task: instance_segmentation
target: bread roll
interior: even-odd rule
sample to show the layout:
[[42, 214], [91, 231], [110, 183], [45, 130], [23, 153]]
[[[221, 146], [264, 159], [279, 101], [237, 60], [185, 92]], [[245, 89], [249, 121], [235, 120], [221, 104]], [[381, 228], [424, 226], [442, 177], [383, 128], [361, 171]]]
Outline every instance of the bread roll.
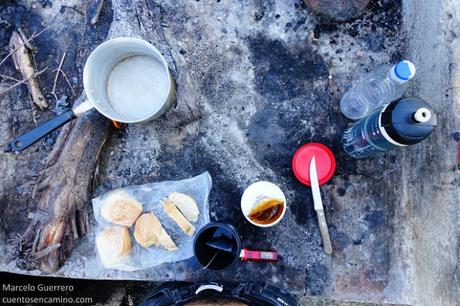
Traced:
[[166, 198], [163, 204], [163, 208], [166, 214], [176, 222], [184, 233], [190, 236], [194, 234], [195, 230], [194, 226], [184, 217], [171, 200], [167, 199]]
[[192, 222], [196, 222], [198, 221], [199, 211], [196, 201], [191, 197], [185, 194], [176, 192], [172, 192], [168, 197], [168, 199], [172, 201], [180, 211], [188, 220]]
[[134, 232], [134, 236], [136, 240], [139, 244], [145, 248], [148, 248], [153, 245], [159, 246], [160, 245], [169, 251], [178, 250], [175, 244], [171, 238], [165, 230], [156, 216], [151, 212], [142, 214], [137, 220], [135, 224]]
[[114, 191], [107, 196], [103, 201], [101, 209], [101, 214], [103, 218], [112, 223], [129, 227], [133, 225], [136, 220], [142, 212], [143, 208], [142, 204], [130, 195], [123, 191]]
[[107, 228], [101, 232], [96, 236], [96, 244], [97, 250], [103, 263], [105, 267], [111, 267], [117, 264], [119, 264], [127, 260], [129, 257], [131, 249], [131, 239], [129, 233], [128, 228], [124, 227], [113, 226]]

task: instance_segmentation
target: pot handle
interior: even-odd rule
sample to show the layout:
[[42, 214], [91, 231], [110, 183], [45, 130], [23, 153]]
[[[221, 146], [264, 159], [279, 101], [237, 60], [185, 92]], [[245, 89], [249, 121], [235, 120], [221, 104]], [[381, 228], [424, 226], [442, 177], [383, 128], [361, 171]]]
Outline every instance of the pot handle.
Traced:
[[70, 111], [65, 112], [42, 124], [20, 136], [14, 139], [9, 143], [4, 146], [4, 152], [18, 152], [22, 151], [55, 130], [77, 117], [72, 110], [68, 110]]
[[72, 109], [57, 116], [47, 122], [40, 125], [28, 132], [16, 138], [12, 141], [4, 146], [4, 152], [18, 152], [22, 151], [30, 146], [47, 135], [71, 121], [82, 114], [94, 108], [93, 104], [86, 98], [84, 101]]

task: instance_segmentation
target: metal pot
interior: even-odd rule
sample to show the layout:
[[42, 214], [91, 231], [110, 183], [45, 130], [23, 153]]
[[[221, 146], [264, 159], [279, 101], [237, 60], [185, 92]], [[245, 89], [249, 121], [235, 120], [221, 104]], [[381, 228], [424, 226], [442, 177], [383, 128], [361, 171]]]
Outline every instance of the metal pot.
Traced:
[[22, 151], [50, 133], [88, 111], [94, 108], [104, 116], [111, 120], [123, 123], [137, 123], [144, 122], [158, 118], [166, 111], [175, 99], [175, 85], [166, 61], [160, 52], [151, 44], [141, 39], [124, 37], [109, 40], [101, 44], [91, 53], [86, 62], [83, 73], [83, 81], [86, 97], [85, 101], [71, 110], [63, 113], [8, 143], [5, 148], [6, 152], [17, 152]]

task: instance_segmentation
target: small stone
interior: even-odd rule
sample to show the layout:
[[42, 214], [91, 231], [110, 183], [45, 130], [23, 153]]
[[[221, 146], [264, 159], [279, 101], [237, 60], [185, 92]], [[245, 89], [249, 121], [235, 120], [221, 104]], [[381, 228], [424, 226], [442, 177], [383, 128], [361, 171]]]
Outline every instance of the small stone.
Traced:
[[108, 189], [112, 189], [112, 183], [109, 181], [104, 181], [103, 186]]
[[255, 14], [255, 18], [254, 16], [255, 21], [259, 21], [263, 18], [265, 13], [263, 11], [261, 12], [256, 12]]
[[45, 8], [49, 6], [50, 7], [52, 7], [52, 2], [48, 0], [42, 0], [40, 1], [43, 8]]
[[364, 235], [361, 235], [360, 238], [356, 239], [353, 239], [352, 241], [354, 245], [361, 245], [364, 239]]
[[358, 17], [365, 12], [366, 7], [370, 0], [303, 0], [313, 12], [335, 21], [348, 21], [354, 19]]

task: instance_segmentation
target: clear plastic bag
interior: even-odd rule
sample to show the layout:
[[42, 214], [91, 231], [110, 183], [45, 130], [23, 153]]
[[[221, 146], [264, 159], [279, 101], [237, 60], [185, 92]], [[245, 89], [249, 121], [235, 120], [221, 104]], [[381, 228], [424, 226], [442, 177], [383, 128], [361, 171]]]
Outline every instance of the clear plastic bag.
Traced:
[[[135, 186], [120, 188], [143, 204], [143, 212], [153, 212], [159, 219], [163, 227], [173, 240], [178, 248], [176, 251], [169, 251], [161, 247], [152, 246], [149, 248], [144, 248], [137, 243], [133, 235], [134, 225], [129, 228], [132, 247], [129, 258], [121, 263], [105, 267], [119, 270], [130, 271], [145, 269], [159, 265], [163, 263], [181, 261], [193, 257], [193, 242], [196, 232], [202, 227], [210, 222], [208, 198], [212, 185], [212, 179], [207, 171], [195, 177], [178, 181], [167, 181], [151, 183]], [[199, 210], [199, 217], [197, 222], [192, 223], [196, 230], [194, 236], [188, 236], [184, 234], [175, 221], [164, 213], [161, 201], [173, 192], [178, 192], [186, 194], [194, 198], [197, 203]], [[118, 226], [109, 222], [102, 217], [100, 212], [103, 201], [114, 190], [92, 200], [94, 215], [97, 221], [96, 234], [111, 226]], [[100, 263], [103, 263], [96, 249]]]

